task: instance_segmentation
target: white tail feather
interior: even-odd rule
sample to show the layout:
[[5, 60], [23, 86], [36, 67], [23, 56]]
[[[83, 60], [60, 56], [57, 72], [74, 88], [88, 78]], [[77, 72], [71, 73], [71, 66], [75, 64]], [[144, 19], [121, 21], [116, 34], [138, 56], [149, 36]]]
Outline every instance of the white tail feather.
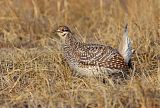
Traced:
[[125, 29], [125, 31], [123, 37], [122, 42], [121, 46], [122, 44], [120, 51], [120, 52], [124, 59], [126, 63], [129, 63], [130, 60], [132, 55], [132, 51], [131, 42], [128, 36], [128, 28], [126, 24]]

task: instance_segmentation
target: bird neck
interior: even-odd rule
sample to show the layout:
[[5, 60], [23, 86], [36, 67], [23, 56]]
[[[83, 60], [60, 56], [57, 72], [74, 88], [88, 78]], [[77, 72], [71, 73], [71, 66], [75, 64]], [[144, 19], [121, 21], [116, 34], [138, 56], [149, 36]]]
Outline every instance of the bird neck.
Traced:
[[65, 44], [65, 45], [74, 46], [77, 41], [77, 40], [73, 35], [72, 33], [68, 33], [67, 35], [66, 33]]

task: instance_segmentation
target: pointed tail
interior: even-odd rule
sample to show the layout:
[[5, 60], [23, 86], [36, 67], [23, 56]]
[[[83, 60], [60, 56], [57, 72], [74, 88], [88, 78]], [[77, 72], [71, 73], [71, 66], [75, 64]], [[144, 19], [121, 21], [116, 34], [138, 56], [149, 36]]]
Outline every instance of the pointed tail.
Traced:
[[123, 57], [125, 61], [129, 66], [130, 67], [132, 68], [131, 64], [131, 60], [132, 52], [131, 42], [128, 36], [128, 25], [126, 24], [124, 33], [123, 37], [119, 51]]

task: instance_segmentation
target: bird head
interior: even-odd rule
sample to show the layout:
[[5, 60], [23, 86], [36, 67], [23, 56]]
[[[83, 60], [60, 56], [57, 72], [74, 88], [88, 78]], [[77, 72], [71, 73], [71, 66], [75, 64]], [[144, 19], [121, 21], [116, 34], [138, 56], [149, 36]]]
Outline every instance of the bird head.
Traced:
[[59, 26], [57, 30], [56, 31], [56, 32], [61, 39], [64, 40], [65, 40], [66, 36], [70, 33], [71, 33], [70, 29], [66, 26]]

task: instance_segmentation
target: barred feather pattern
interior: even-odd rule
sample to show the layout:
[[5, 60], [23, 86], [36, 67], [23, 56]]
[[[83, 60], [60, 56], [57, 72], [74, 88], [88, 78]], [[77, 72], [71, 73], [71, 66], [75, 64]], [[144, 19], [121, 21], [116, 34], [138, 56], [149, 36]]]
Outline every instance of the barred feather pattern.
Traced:
[[121, 55], [117, 50], [112, 48], [113, 47], [97, 44], [88, 44], [77, 41], [76, 40], [72, 33], [66, 35], [69, 35], [67, 36], [66, 37], [65, 43], [63, 46], [64, 56], [69, 64], [71, 68], [72, 68], [79, 73], [86, 75], [100, 74], [103, 73], [115, 73], [125, 70], [129, 69], [128, 65], [124, 60], [124, 59]]

